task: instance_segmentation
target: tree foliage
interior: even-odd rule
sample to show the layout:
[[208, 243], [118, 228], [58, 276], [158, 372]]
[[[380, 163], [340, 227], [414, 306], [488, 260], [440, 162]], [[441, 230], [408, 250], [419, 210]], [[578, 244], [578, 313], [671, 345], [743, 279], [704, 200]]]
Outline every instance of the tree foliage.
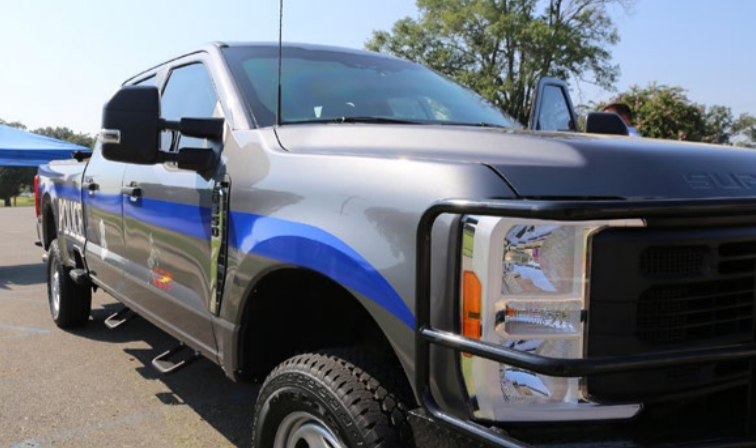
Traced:
[[46, 127], [34, 129], [33, 133], [65, 141], [82, 146], [90, 148], [93, 148], [96, 141], [95, 137], [88, 134], [81, 133], [77, 133], [66, 127]]
[[2, 119], [0, 119], [0, 125], [3, 125], [23, 130], [27, 130], [27, 128], [23, 123], [19, 122], [8, 122]]
[[736, 136], [735, 144], [739, 146], [747, 147], [756, 149], [756, 117], [743, 112], [734, 122], [731, 129], [732, 134]]
[[721, 144], [730, 144], [733, 121], [732, 110], [728, 107], [720, 105], [715, 105], [705, 109], [704, 118], [707, 128], [705, 141], [706, 140], [712, 143]]
[[0, 199], [3, 200], [6, 207], [11, 206], [11, 199], [19, 194], [22, 188], [29, 187], [33, 184], [33, 179], [37, 169], [36, 167], [0, 167]]
[[704, 141], [708, 131], [703, 107], [692, 103], [687, 97], [686, 91], [680, 87], [661, 85], [653, 83], [645, 87], [633, 86], [626, 92], [620, 94], [615, 101], [627, 104], [633, 112], [633, 125], [644, 137], [694, 141]]
[[[749, 119], [753, 120], [753, 130], [756, 131], [756, 119], [745, 113], [738, 120], [734, 120], [731, 109], [720, 105], [708, 106], [697, 104], [689, 100], [686, 90], [681, 87], [662, 85], [652, 83], [644, 87], [634, 85], [626, 92], [622, 93], [611, 101], [628, 104], [633, 113], [633, 125], [644, 137], [724, 144], [731, 144], [736, 135], [742, 134], [746, 137], [742, 141], [756, 141], [748, 137]], [[599, 103], [595, 109], [601, 110], [605, 103]]]
[[524, 124], [528, 119], [533, 88], [538, 79], [545, 76], [569, 79], [573, 77], [590, 81], [606, 88], [614, 84], [619, 71], [617, 66], [612, 64], [609, 48], [618, 42], [618, 35], [608, 10], [611, 4], [627, 5], [633, 0], [416, 0], [421, 15], [418, 19], [404, 18], [394, 24], [391, 31], [376, 31], [365, 46], [370, 50], [386, 52], [421, 63], [453, 78], [476, 91]]

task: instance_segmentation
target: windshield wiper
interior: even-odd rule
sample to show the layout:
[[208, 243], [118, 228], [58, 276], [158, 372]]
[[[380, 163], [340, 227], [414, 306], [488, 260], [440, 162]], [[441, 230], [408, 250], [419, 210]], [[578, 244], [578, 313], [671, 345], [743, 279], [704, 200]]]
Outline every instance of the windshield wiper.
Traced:
[[431, 125], [456, 126], [463, 126], [489, 128], [504, 129], [512, 129], [514, 127], [485, 122], [472, 123], [468, 122], [459, 122], [438, 120], [428, 121], [412, 120], [384, 117], [362, 116], [346, 116], [342, 117], [320, 118], [315, 119], [298, 121], [286, 121], [281, 124], [305, 124], [328, 123], [334, 123], [338, 124], [345, 123], [391, 124]]
[[285, 122], [282, 124], [302, 124], [325, 123], [357, 123], [380, 124], [428, 124], [424, 122], [401, 119], [384, 117], [358, 116], [347, 116], [343, 117], [321, 118], [308, 120]]
[[453, 126], [461, 126], [478, 127], [485, 128], [508, 129], [514, 129], [510, 126], [501, 125], [493, 123], [485, 122], [472, 123], [468, 122], [439, 121], [438, 122], [434, 122], [434, 124]]

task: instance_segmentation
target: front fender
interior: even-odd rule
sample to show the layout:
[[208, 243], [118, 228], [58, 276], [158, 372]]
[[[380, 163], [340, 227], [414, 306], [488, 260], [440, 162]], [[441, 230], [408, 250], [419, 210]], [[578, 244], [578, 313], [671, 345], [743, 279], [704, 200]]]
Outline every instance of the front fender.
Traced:
[[[363, 257], [348, 245], [331, 234], [311, 225], [269, 217], [239, 212], [232, 212], [229, 221], [229, 244], [239, 257], [262, 257], [274, 263], [302, 267], [320, 273], [370, 301], [384, 309], [410, 329], [414, 328], [414, 315], [397, 292], [382, 275]], [[224, 307], [224, 317], [233, 321], [240, 313], [225, 314], [230, 310], [237, 311], [238, 307]], [[237, 296], [241, 291], [229, 295]], [[244, 276], [244, 272], [236, 272]]]

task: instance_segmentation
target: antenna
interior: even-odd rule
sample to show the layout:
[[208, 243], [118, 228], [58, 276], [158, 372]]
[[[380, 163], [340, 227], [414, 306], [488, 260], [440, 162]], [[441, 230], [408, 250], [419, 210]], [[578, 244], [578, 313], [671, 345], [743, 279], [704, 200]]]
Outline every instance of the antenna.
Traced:
[[277, 102], [276, 125], [278, 128], [282, 123], [282, 112], [281, 114], [282, 105], [282, 38], [283, 16], [284, 0], [279, 0], [279, 25], [278, 48], [278, 71], [277, 94]]

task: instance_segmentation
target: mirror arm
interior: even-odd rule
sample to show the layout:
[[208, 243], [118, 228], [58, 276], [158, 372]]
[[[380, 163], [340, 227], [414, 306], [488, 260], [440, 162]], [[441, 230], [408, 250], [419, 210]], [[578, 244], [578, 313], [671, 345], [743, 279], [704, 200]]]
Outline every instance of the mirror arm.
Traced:
[[208, 148], [193, 148], [189, 147], [182, 148], [177, 152], [172, 153], [160, 152], [157, 155], [157, 164], [172, 162], [177, 164], [178, 168], [195, 171], [201, 173], [210, 171], [214, 169], [219, 159], [219, 155], [215, 150]]
[[159, 164], [173, 162], [178, 162], [179, 158], [179, 157], [178, 153], [169, 153], [161, 151], [159, 151], [157, 155], [157, 158], [156, 163]]
[[161, 118], [159, 121], [159, 130], [162, 131], [167, 130], [181, 132], [181, 125], [180, 121], [166, 120]]
[[206, 138], [212, 140], [221, 140], [223, 136], [223, 132], [225, 120], [221, 118], [183, 118], [179, 121], [160, 119], [159, 124], [160, 130], [165, 130], [176, 131], [188, 137]]

